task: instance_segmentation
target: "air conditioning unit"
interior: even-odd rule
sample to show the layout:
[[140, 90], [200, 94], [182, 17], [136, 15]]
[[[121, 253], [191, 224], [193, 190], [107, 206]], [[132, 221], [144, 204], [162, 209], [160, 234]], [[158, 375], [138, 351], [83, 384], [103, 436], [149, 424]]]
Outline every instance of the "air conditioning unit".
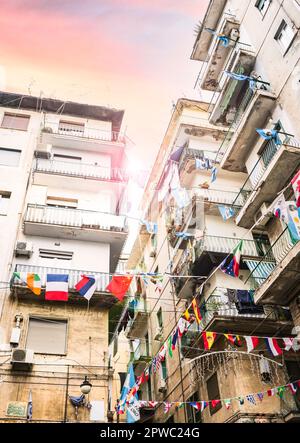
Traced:
[[17, 243], [15, 251], [15, 255], [18, 257], [19, 256], [31, 257], [31, 256], [33, 252], [33, 244], [29, 242], [25, 242], [21, 241]]
[[166, 393], [167, 391], [167, 384], [166, 380], [161, 378], [159, 382], [159, 386], [158, 391], [162, 393]]
[[255, 222], [256, 224], [259, 220], [259, 225], [261, 226], [265, 226], [270, 219], [271, 217], [271, 215], [268, 209], [268, 205], [265, 203], [263, 203], [260, 208], [256, 213], [254, 217]]
[[159, 328], [156, 329], [156, 334], [155, 332], [154, 340], [161, 341], [163, 340], [163, 329], [159, 327]]
[[35, 157], [38, 158], [50, 159], [52, 155], [52, 144], [38, 143], [35, 152]]
[[11, 357], [12, 370], [30, 370], [34, 362], [34, 350], [15, 348], [17, 349], [13, 349]]

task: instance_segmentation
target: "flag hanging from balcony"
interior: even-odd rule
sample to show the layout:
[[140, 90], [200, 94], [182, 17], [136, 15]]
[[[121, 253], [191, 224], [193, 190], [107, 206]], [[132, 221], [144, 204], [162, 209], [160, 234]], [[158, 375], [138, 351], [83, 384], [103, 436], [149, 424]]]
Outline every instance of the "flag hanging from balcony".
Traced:
[[47, 274], [46, 285], [45, 299], [48, 300], [63, 301], [67, 301], [68, 299], [68, 280], [69, 276], [66, 274]]
[[253, 77], [248, 76], [240, 74], [233, 72], [224, 71], [224, 73], [233, 79], [239, 81], [243, 81], [248, 80], [249, 82], [249, 87], [252, 89], [254, 89], [256, 85], [256, 79]]
[[81, 295], [88, 300], [90, 300], [94, 293], [96, 289], [96, 280], [93, 276], [82, 275], [81, 278], [82, 276], [81, 280], [74, 286], [79, 293]]
[[272, 212], [275, 216], [276, 217], [283, 221], [283, 222], [288, 223], [288, 208], [287, 203], [283, 194], [282, 192], [276, 199], [275, 199], [268, 209], [268, 211]]
[[300, 207], [300, 170], [299, 170], [292, 180], [291, 182], [294, 192], [296, 199], [296, 206], [299, 207]]
[[288, 213], [288, 229], [293, 243], [300, 241], [300, 208], [297, 208], [297, 207], [294, 201], [289, 201], [285, 203], [287, 203]]
[[125, 298], [124, 297], [130, 286], [133, 276], [113, 276], [112, 279], [109, 284], [106, 288], [106, 290], [110, 292], [120, 301], [121, 301]]
[[252, 336], [244, 336], [244, 338], [246, 342], [247, 348], [247, 352], [249, 353], [256, 348], [259, 342], [259, 341], [258, 337]]
[[211, 183], [215, 182], [217, 178], [217, 173], [218, 171], [216, 167], [213, 167], [211, 173]]
[[36, 295], [40, 295], [41, 293], [41, 280], [39, 276], [39, 275], [33, 273], [19, 272], [14, 272], [13, 274], [13, 278], [17, 278], [22, 282], [26, 283], [28, 288]]
[[146, 220], [141, 219], [140, 222], [141, 224], [146, 226], [147, 232], [150, 234], [157, 234], [158, 230], [158, 226], [157, 223]]
[[232, 207], [228, 206], [226, 206], [218, 205], [218, 208], [221, 215], [224, 221], [226, 221], [235, 215], [235, 211]]
[[[239, 275], [240, 260], [242, 249], [243, 244], [243, 240], [241, 240], [234, 249], [232, 253], [224, 259], [220, 266], [221, 271], [230, 276], [234, 277], [238, 277]], [[228, 258], [232, 256], [230, 255], [233, 255], [233, 257], [229, 264], [227, 266]]]
[[268, 131], [267, 132], [262, 129], [257, 129], [256, 127], [256, 132], [263, 138], [266, 140], [273, 140], [276, 145], [278, 146], [282, 145], [282, 142], [279, 136], [278, 131], [274, 130]]
[[214, 30], [210, 28], [204, 28], [206, 31], [217, 36], [217, 39], [221, 41], [223, 46], [226, 47], [230, 46], [229, 45], [229, 37], [228, 37], [223, 34], [216, 34], [218, 33]]
[[212, 332], [203, 332], [202, 334], [204, 345], [205, 350], [210, 350], [214, 342], [216, 337], [216, 333]]
[[179, 162], [183, 152], [184, 148], [184, 147], [185, 146], [181, 147], [174, 151], [170, 156], [170, 160], [171, 160], [178, 163]]
[[192, 301], [192, 305], [194, 312], [197, 323], [200, 324], [202, 319], [202, 318], [199, 307], [198, 308], [197, 302], [195, 297]]
[[265, 338], [267, 347], [271, 354], [275, 357], [282, 354], [282, 352], [283, 352], [278, 343], [276, 339], [274, 338]]

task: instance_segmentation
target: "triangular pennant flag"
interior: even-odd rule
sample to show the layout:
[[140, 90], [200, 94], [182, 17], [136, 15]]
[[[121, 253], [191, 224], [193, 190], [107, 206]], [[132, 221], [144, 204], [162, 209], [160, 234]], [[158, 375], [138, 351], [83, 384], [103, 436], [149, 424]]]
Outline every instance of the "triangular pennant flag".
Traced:
[[267, 395], [270, 397], [275, 395], [275, 389], [273, 388], [268, 390], [267, 391]]
[[178, 337], [178, 327], [173, 331], [172, 338], [172, 350], [174, 351], [176, 349], [176, 345]]
[[207, 406], [208, 406], [208, 402], [204, 401], [199, 402], [201, 403], [201, 411], [202, 413]]
[[234, 345], [239, 347], [242, 346], [241, 338], [238, 336], [230, 334], [224, 334], [224, 335], [227, 339], [228, 341]]
[[214, 342], [216, 337], [216, 333], [212, 332], [203, 332], [202, 334], [205, 350], [210, 350]]
[[189, 321], [190, 319], [190, 315], [188, 310], [187, 308], [183, 315], [186, 320]]
[[294, 341], [293, 338], [283, 338], [284, 346], [284, 350], [289, 351], [293, 346]]
[[211, 403], [213, 408], [214, 408], [222, 401], [218, 400], [212, 400]]
[[182, 317], [181, 317], [178, 322], [178, 333], [180, 338], [184, 335], [188, 328], [189, 323]]
[[238, 400], [241, 406], [244, 405], [244, 398], [242, 397], [238, 397]]
[[262, 401], [264, 396], [264, 394], [262, 393], [257, 393], [257, 396], [260, 401]]
[[158, 403], [157, 401], [149, 401], [148, 403], [151, 408], [155, 408]]
[[284, 392], [285, 392], [285, 386], [280, 386], [282, 387], [278, 387], [277, 390], [277, 394], [282, 400], [283, 396]]
[[168, 402], [164, 402], [164, 413], [167, 414], [170, 410], [172, 406], [172, 404]]
[[256, 404], [255, 400], [254, 395], [250, 394], [246, 396], [246, 398], [251, 404], [256, 405]]
[[292, 383], [289, 383], [288, 386], [292, 394], [295, 395], [297, 392], [297, 386]]
[[244, 336], [246, 342], [247, 348], [247, 352], [249, 353], [254, 349], [256, 348], [259, 342], [259, 341], [258, 337], [250, 336]]
[[169, 336], [168, 339], [168, 347], [169, 355], [172, 359], [173, 356], [172, 347], [172, 336]]
[[201, 403], [199, 402], [190, 402], [190, 406], [194, 407], [197, 411], [201, 411]]
[[231, 399], [225, 399], [224, 402], [224, 404], [227, 410], [229, 410], [231, 406]]

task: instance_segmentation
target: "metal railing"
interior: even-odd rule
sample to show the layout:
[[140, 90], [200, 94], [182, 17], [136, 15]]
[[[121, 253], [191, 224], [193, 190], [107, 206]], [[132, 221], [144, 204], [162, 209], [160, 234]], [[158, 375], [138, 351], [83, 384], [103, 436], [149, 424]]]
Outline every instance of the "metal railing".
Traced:
[[[230, 254], [237, 245], [241, 239], [235, 238], [214, 236], [208, 235], [204, 235], [203, 238], [198, 241], [195, 248], [196, 250], [196, 256], [201, 256], [204, 251], [213, 252], [219, 253]], [[268, 247], [268, 243], [263, 240], [253, 240], [243, 239], [243, 242], [241, 254], [244, 257], [256, 257], [258, 258], [264, 256]], [[269, 251], [268, 256], [268, 260], [275, 261], [272, 251]]]
[[76, 125], [68, 124], [61, 122], [56, 122], [46, 121], [42, 129], [42, 133], [49, 133], [57, 135], [70, 136], [78, 138], [88, 139], [95, 140], [112, 142], [126, 144], [127, 137], [123, 133], [114, 131], [99, 129], [101, 128], [89, 128], [83, 125]]
[[[37, 274], [40, 278], [42, 287], [45, 287], [46, 283], [47, 274], [69, 274], [68, 287], [71, 289], [75, 289], [75, 285], [77, 284], [83, 274], [87, 275], [91, 275], [95, 277], [96, 281], [96, 292], [108, 292], [105, 290], [109, 282], [110, 278], [108, 273], [96, 272], [88, 270], [81, 270], [65, 269], [53, 267], [46, 267], [34, 265], [30, 265], [16, 264], [15, 268], [15, 272], [20, 272], [33, 273]], [[12, 285], [25, 286], [26, 288], [26, 283], [24, 283], [14, 280]]]
[[131, 352], [130, 358], [130, 362], [132, 362], [141, 360], [145, 359], [146, 360], [150, 358], [151, 357], [150, 352], [150, 347], [149, 343], [145, 340], [142, 340], [135, 350]]
[[[248, 277], [247, 281], [249, 280], [254, 288], [259, 288], [264, 282], [272, 273], [293, 248], [297, 242], [293, 241], [290, 236], [288, 227], [287, 226], [275, 241], [261, 258], [251, 271]], [[271, 251], [275, 259], [275, 266], [267, 266], [270, 262], [269, 257]]]
[[[262, 152], [254, 166], [249, 174], [238, 195], [237, 198], [244, 197], [244, 205], [252, 192], [259, 184], [264, 174], [267, 170], [272, 160], [279, 151], [285, 146], [291, 147], [299, 149], [299, 155], [300, 153], [300, 143], [294, 138], [288, 138], [282, 142], [282, 145], [276, 145], [274, 140], [267, 141]], [[294, 164], [290, 166], [294, 169]]]
[[203, 150], [201, 149], [195, 149], [187, 147], [185, 147], [180, 158], [178, 169], [181, 170], [187, 160], [191, 160], [201, 159], [205, 160], [206, 158], [210, 164], [213, 165], [217, 163], [215, 159], [216, 153], [217, 152]]
[[35, 172], [41, 172], [53, 174], [95, 179], [99, 179], [115, 181], [128, 181], [129, 177], [125, 169], [105, 167], [97, 165], [78, 162], [71, 162], [61, 161], [50, 159], [45, 159], [39, 158], [35, 160], [34, 168], [33, 166]]
[[66, 226], [82, 228], [87, 228], [103, 230], [127, 232], [127, 222], [125, 216], [120, 216], [107, 213], [85, 210], [69, 208], [46, 206], [42, 205], [28, 204], [24, 220], [24, 222], [39, 223], [45, 224]]
[[198, 197], [203, 197], [204, 202], [209, 202], [219, 204], [241, 206], [244, 204], [244, 200], [242, 196], [237, 192], [230, 191], [226, 190], [206, 189], [202, 188], [197, 188], [192, 194]]

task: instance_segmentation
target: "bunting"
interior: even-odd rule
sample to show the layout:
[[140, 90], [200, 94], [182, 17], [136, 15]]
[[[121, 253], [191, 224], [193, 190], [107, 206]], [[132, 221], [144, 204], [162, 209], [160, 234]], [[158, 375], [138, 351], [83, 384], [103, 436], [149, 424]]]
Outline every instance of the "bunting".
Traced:
[[212, 332], [203, 332], [202, 334], [204, 345], [205, 350], [210, 350], [214, 342], [216, 337], [216, 333]]
[[196, 298], [195, 297], [192, 301], [192, 305], [194, 312], [197, 323], [200, 324], [202, 319], [202, 318], [199, 307], [198, 307]]

